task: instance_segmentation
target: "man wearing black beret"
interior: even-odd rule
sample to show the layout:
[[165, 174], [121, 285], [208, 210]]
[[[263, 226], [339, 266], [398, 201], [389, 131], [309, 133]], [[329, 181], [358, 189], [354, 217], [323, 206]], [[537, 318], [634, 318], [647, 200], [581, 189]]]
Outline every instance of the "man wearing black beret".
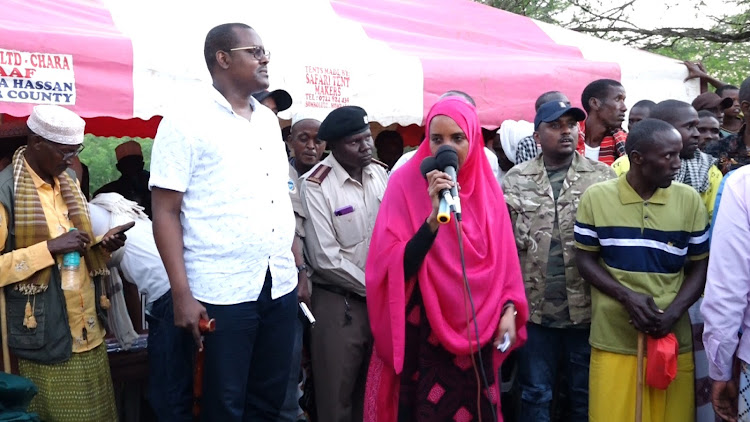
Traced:
[[366, 374], [372, 349], [372, 340], [365, 299], [365, 265], [370, 239], [387, 181], [386, 165], [372, 158], [373, 141], [366, 112], [361, 107], [345, 106], [331, 112], [320, 126], [318, 137], [326, 142], [332, 153], [303, 176], [300, 185], [300, 194], [308, 217], [305, 221], [305, 248], [313, 271], [312, 312], [317, 320], [311, 339], [311, 350], [318, 418], [323, 421], [343, 421], [362, 420]]

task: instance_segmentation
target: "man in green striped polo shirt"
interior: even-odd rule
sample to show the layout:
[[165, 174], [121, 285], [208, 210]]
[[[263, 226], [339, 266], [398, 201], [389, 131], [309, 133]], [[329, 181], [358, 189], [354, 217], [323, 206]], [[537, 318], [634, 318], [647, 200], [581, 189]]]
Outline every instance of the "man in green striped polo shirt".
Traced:
[[625, 148], [631, 164], [630, 171], [617, 179], [596, 184], [586, 190], [579, 205], [574, 229], [577, 251], [576, 260], [580, 273], [592, 286], [591, 356], [589, 417], [591, 422], [632, 421], [635, 415], [636, 359], [638, 331], [658, 339], [674, 333], [679, 344], [677, 376], [664, 391], [645, 385], [643, 400], [643, 421], [694, 422], [694, 402], [692, 346], [690, 325], [687, 310], [701, 295], [705, 281], [708, 252], [708, 218], [706, 210], [697, 192], [689, 186], [672, 181], [680, 166], [681, 136], [675, 128], [664, 121], [644, 118], [629, 135]]

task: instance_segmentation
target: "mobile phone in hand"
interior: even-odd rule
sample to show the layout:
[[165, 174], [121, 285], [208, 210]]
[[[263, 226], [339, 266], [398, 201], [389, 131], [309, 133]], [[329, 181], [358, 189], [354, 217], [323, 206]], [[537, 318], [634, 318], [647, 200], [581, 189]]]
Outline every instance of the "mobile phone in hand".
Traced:
[[503, 337], [503, 341], [499, 346], [498, 344], [497, 349], [503, 353], [504, 353], [509, 349], [510, 345], [510, 341], [509, 334], [506, 332]]

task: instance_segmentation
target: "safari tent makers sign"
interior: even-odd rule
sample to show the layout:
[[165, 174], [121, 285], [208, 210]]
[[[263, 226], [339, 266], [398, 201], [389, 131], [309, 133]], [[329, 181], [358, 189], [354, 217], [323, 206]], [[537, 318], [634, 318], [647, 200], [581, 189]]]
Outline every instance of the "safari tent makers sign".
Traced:
[[305, 95], [305, 108], [314, 108], [333, 109], [349, 105], [351, 92], [350, 87], [351, 75], [349, 70], [337, 68], [310, 66], [305, 66], [305, 80], [306, 84]]
[[72, 55], [14, 51], [0, 48], [0, 102], [14, 102], [43, 104], [74, 105], [76, 100], [75, 80]]

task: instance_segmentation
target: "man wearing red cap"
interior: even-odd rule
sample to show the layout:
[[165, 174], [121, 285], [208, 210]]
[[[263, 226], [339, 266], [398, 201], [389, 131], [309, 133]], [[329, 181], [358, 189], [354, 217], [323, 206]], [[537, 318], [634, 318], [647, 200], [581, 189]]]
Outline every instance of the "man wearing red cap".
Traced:
[[719, 121], [723, 121], [724, 111], [733, 105], [733, 100], [730, 98], [723, 98], [712, 92], [707, 92], [699, 95], [693, 100], [692, 105], [696, 111], [706, 110], [712, 112]]
[[152, 217], [151, 202], [151, 195], [148, 188], [149, 172], [144, 170], [144, 162], [141, 146], [138, 142], [131, 140], [119, 145], [115, 149], [115, 153], [117, 161], [116, 167], [121, 174], [120, 178], [101, 187], [94, 195], [95, 196], [101, 193], [114, 192], [118, 193], [124, 197], [141, 205], [146, 210], [144, 211], [150, 218]]

